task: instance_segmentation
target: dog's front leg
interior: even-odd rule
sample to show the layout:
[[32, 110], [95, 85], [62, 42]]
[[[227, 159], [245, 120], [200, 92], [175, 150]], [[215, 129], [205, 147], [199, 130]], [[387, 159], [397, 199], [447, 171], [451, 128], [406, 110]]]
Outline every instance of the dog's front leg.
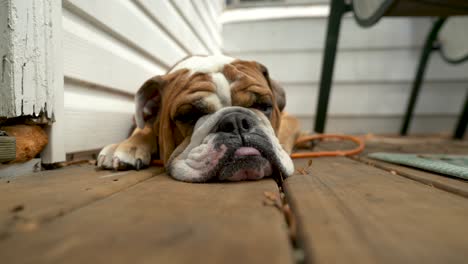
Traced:
[[122, 170], [133, 169], [140, 169], [149, 166], [152, 154], [157, 151], [157, 139], [153, 129], [153, 124], [147, 123], [143, 129], [137, 127], [129, 138], [120, 143], [109, 145], [103, 148], [99, 154], [97, 164], [97, 168], [108, 169]]
[[278, 133], [278, 138], [285, 151], [289, 154], [291, 154], [294, 147], [295, 143], [298, 138], [300, 134], [300, 127], [299, 120], [296, 118], [283, 112], [281, 115], [281, 124]]

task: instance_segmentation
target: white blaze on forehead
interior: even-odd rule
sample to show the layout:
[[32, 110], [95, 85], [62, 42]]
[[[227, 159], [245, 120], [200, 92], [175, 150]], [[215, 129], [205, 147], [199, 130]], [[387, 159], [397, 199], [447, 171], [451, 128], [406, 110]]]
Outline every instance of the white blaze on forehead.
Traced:
[[199, 72], [204, 73], [210, 73], [221, 72], [225, 64], [229, 64], [235, 60], [234, 58], [222, 55], [214, 55], [212, 56], [193, 56], [186, 59], [178, 63], [170, 72], [174, 72], [181, 69], [187, 69], [191, 71], [191, 73]]
[[219, 73], [212, 73], [211, 76], [213, 81], [216, 86], [216, 92], [220, 102], [222, 106], [230, 106], [232, 105], [231, 98], [231, 91], [230, 85], [224, 74], [217, 72]]

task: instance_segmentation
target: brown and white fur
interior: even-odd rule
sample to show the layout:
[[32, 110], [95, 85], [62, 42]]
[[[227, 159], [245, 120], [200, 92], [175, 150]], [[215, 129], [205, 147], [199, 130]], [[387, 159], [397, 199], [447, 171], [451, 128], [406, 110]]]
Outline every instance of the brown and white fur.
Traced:
[[156, 76], [145, 82], [136, 95], [136, 119], [137, 127], [129, 138], [120, 143], [107, 146], [100, 152], [97, 167], [107, 169], [138, 169], [148, 166], [154, 157], [162, 159], [169, 174], [175, 179], [190, 182], [205, 182], [211, 180], [255, 180], [281, 173], [285, 178], [293, 173], [294, 167], [289, 155], [299, 131], [297, 120], [282, 113], [285, 106], [285, 97], [284, 90], [270, 78], [266, 67], [256, 62], [240, 60], [221, 55], [214, 56], [193, 56], [180, 61], [166, 75]]

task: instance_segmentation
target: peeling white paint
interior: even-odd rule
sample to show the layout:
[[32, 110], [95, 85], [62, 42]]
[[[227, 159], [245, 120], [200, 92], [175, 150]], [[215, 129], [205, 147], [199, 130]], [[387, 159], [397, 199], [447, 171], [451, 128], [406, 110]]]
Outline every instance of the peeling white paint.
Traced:
[[51, 12], [53, 8], [60, 7], [59, 0], [5, 0], [0, 2], [0, 56], [1, 60], [0, 67], [0, 116], [8, 118], [27, 115], [36, 116], [43, 113], [50, 119], [53, 113], [54, 87], [54, 45], [59, 45], [53, 37]]

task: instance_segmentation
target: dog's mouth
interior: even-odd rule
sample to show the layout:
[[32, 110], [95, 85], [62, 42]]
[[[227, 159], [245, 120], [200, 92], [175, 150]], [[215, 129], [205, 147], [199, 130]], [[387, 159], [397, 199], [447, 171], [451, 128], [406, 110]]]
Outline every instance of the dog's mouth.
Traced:
[[241, 147], [235, 150], [233, 155], [228, 159], [225, 162], [217, 174], [219, 180], [237, 181], [248, 180], [256, 180], [260, 179], [264, 177], [271, 176], [273, 171], [271, 164], [266, 158], [261, 155], [260, 151], [255, 148], [251, 147]]
[[226, 147], [224, 154], [218, 161], [218, 165], [209, 172], [212, 175], [208, 178], [224, 181], [258, 180], [276, 174], [283, 173], [281, 167], [280, 161], [273, 149], [272, 145], [265, 136], [254, 134], [247, 134], [242, 137], [242, 139], [238, 138], [234, 139], [230, 137], [226, 140], [221, 139], [217, 145], [221, 145]]

